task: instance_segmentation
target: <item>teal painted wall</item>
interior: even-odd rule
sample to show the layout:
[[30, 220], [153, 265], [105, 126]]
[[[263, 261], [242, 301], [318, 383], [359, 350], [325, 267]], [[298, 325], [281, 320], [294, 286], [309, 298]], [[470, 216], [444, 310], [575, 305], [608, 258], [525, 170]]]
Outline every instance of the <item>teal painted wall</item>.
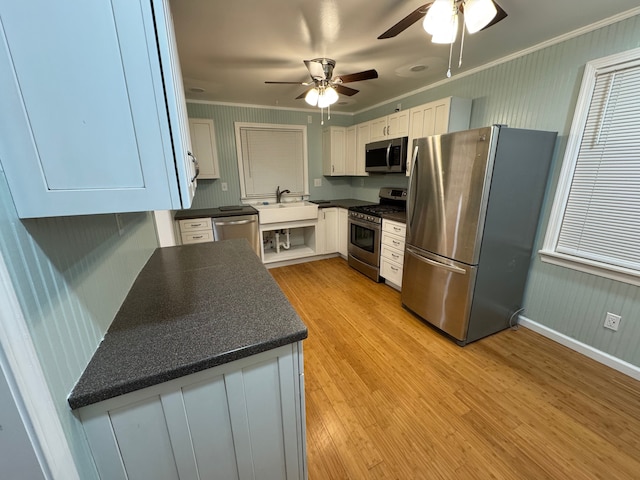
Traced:
[[157, 245], [153, 220], [150, 213], [123, 214], [124, 232], [120, 237], [114, 215], [105, 215], [47, 218], [23, 220], [18, 219], [3, 171], [0, 169], [0, 254], [4, 258], [28, 326], [61, 422], [82, 480], [98, 479], [80, 423], [71, 413], [66, 398], [90, 359], [124, 299], [135, 278]]
[[[189, 118], [208, 118], [214, 121], [221, 178], [214, 180], [199, 180], [195, 198], [191, 208], [209, 208], [224, 205], [237, 205], [240, 201], [240, 185], [236, 150], [234, 122], [248, 122], [257, 123], [307, 125], [309, 180], [310, 199], [341, 198], [350, 197], [351, 191], [350, 179], [346, 177], [322, 177], [322, 146], [320, 116], [319, 110], [312, 112], [206, 104], [202, 103], [188, 103], [187, 107]], [[352, 124], [353, 116], [332, 114], [331, 119], [327, 120], [325, 111], [325, 126], [347, 126]], [[313, 178], [322, 178], [322, 187], [314, 187]], [[222, 181], [228, 184], [228, 192], [223, 192], [221, 188]], [[310, 115], [313, 123], [307, 123]]]

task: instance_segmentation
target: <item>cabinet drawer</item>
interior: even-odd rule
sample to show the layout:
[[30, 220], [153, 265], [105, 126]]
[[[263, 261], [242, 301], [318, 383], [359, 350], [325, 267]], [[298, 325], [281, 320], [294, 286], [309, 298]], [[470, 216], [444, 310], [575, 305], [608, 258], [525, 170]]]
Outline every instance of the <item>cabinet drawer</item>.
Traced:
[[212, 230], [204, 230], [200, 231], [196, 231], [181, 234], [182, 244], [192, 244], [197, 243], [212, 242], [214, 239]]
[[404, 238], [406, 235], [406, 225], [401, 223], [387, 220], [384, 220], [383, 223], [382, 230], [385, 232], [391, 233], [395, 235], [399, 235], [399, 236]]
[[401, 266], [403, 264], [404, 256], [404, 251], [392, 248], [385, 244], [383, 244], [381, 248], [381, 256], [393, 262], [397, 263]]
[[402, 276], [403, 270], [402, 266], [390, 261], [383, 257], [380, 261], [380, 275], [390, 282], [401, 287], [402, 285]]
[[382, 238], [382, 246], [386, 245], [390, 247], [398, 250], [404, 252], [405, 244], [404, 238], [394, 235], [390, 235], [387, 233], [383, 233]]
[[184, 235], [184, 233], [198, 230], [212, 230], [211, 217], [205, 218], [200, 218], [180, 220], [180, 230]]

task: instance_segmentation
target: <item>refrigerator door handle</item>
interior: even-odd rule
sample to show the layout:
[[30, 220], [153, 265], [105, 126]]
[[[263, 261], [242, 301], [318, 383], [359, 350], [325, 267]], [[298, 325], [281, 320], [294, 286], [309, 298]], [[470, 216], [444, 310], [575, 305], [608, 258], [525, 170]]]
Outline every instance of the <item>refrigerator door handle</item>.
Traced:
[[456, 266], [446, 264], [427, 258], [422, 255], [417, 251], [408, 245], [406, 248], [409, 253], [413, 255], [418, 259], [423, 262], [433, 266], [445, 269], [454, 273], [461, 274], [467, 274], [466, 270]]
[[410, 231], [413, 224], [413, 219], [415, 208], [414, 200], [415, 190], [417, 184], [417, 180], [418, 172], [417, 174], [418, 151], [419, 147], [416, 145], [413, 152], [411, 164], [410, 182], [408, 195], [409, 197], [407, 202], [409, 206], [407, 213], [407, 218]]

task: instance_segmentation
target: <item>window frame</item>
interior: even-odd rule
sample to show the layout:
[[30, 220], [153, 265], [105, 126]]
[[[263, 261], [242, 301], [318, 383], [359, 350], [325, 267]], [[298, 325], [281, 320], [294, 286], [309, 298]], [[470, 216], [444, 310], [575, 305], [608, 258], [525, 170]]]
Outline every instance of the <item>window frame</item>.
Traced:
[[[275, 192], [264, 192], [264, 194], [247, 194], [247, 192], [242, 145], [241, 130], [244, 128], [258, 129], [267, 131], [270, 130], [276, 130], [280, 131], [285, 130], [302, 133], [302, 156], [303, 192], [291, 192], [291, 196], [304, 198], [309, 196], [308, 165], [308, 152], [307, 129], [306, 125], [286, 124], [272, 124], [245, 122], [234, 122], [235, 129], [237, 160], [241, 194], [241, 201], [258, 202], [270, 200], [276, 197]], [[285, 189], [288, 186], [283, 184], [281, 188]]]
[[556, 250], [567, 205], [589, 111], [595, 87], [597, 74], [612, 70], [627, 64], [640, 64], [640, 47], [621, 53], [594, 60], [586, 64], [581, 87], [578, 97], [573, 119], [548, 225], [542, 248], [539, 252], [542, 261], [587, 273], [634, 285], [640, 286], [640, 270], [616, 266], [577, 256], [561, 253]]

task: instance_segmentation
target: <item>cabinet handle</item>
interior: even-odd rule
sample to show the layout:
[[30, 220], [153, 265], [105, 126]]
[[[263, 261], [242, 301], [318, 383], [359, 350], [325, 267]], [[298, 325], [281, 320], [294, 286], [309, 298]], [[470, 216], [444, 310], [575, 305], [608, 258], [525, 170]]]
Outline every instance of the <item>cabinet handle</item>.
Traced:
[[203, 235], [196, 235], [191, 237], [194, 239], [198, 239], [203, 238]]
[[200, 223], [194, 223], [190, 224], [190, 226], [195, 228], [196, 227], [202, 226], [204, 224]]
[[197, 178], [200, 172], [199, 165], [199, 164], [196, 158], [191, 151], [187, 151], [187, 155], [191, 158], [195, 166], [195, 175], [190, 179], [191, 183], [193, 183]]
[[399, 270], [398, 268], [391, 265], [390, 264], [390, 269], [395, 272], [398, 272]]
[[398, 245], [398, 247], [401, 243], [397, 241], [393, 240], [392, 239], [392, 243], [395, 245]]
[[397, 227], [393, 226], [395, 227], [393, 227], [394, 231], [399, 232], [401, 231], [401, 228]]
[[332, 165], [332, 173], [336, 172], [335, 171], [335, 167], [336, 166]]
[[395, 259], [399, 258], [399, 255], [397, 254], [392, 253], [391, 256]]

